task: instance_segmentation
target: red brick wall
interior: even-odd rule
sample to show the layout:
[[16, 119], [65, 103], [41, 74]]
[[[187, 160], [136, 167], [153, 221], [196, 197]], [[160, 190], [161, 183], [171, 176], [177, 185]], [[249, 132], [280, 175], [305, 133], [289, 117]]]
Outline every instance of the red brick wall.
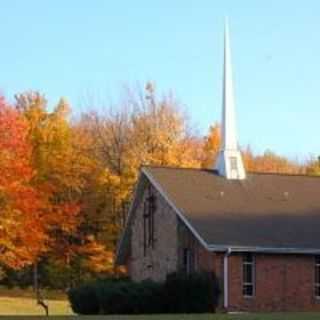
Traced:
[[[229, 306], [228, 311], [320, 311], [320, 299], [315, 298], [314, 293], [314, 257], [306, 255], [278, 255], [254, 254], [255, 268], [255, 294], [252, 298], [243, 297], [242, 290], [242, 266], [243, 258], [241, 254], [233, 254], [228, 258], [229, 282], [228, 288]], [[213, 270], [219, 281], [221, 289], [220, 307], [223, 307], [224, 253], [210, 253], [199, 245], [198, 248], [198, 270]]]
[[251, 298], [244, 298], [242, 292], [242, 255], [238, 254], [229, 256], [229, 310], [248, 311], [320, 311], [320, 300], [314, 297], [314, 256], [292, 255], [265, 255], [261, 254], [255, 255], [255, 295]]

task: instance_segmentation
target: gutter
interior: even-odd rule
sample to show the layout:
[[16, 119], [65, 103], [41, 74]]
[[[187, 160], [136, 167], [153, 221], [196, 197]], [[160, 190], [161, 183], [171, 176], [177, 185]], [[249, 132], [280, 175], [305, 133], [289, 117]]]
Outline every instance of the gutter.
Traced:
[[224, 307], [227, 311], [228, 305], [228, 298], [229, 294], [228, 289], [229, 284], [228, 281], [228, 259], [232, 252], [232, 250], [231, 248], [227, 248], [227, 250], [224, 256]]
[[288, 248], [282, 247], [284, 248], [278, 247], [264, 247], [254, 246], [256, 247], [250, 246], [233, 246], [213, 245], [209, 245], [206, 247], [209, 251], [216, 252], [225, 252], [230, 249], [233, 252], [251, 252], [258, 253], [279, 254], [298, 254], [311, 255], [320, 254], [320, 249], [312, 248], [294, 248], [286, 247]]

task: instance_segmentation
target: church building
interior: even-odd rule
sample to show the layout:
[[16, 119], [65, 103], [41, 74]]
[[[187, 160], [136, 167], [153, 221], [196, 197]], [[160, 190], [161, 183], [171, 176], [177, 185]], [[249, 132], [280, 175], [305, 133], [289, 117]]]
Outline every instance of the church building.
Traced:
[[136, 281], [151, 279], [163, 282], [168, 274], [175, 271], [182, 271], [189, 273], [204, 270], [214, 272], [219, 281], [222, 293], [219, 306], [228, 311], [320, 311], [320, 178], [311, 176], [246, 172], [237, 140], [234, 96], [230, 56], [229, 33], [226, 25], [224, 51], [221, 148], [213, 170], [142, 166], [129, 212], [127, 223], [118, 247], [116, 262], [120, 265], [126, 265], [131, 278]]

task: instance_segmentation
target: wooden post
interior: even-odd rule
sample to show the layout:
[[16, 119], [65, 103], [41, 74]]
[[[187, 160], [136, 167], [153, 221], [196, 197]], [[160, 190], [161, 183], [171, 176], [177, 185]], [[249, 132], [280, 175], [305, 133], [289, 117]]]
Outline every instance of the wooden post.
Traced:
[[37, 304], [41, 306], [45, 309], [46, 316], [49, 316], [49, 308], [47, 304], [45, 303], [40, 291], [39, 283], [38, 266], [38, 262], [35, 262], [34, 265], [34, 273], [33, 271], [34, 279], [34, 289], [36, 297]]

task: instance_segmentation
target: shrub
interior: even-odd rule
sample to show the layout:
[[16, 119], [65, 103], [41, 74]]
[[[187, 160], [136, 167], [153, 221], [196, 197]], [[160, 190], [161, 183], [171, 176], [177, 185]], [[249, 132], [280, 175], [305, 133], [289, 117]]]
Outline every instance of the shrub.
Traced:
[[173, 273], [168, 276], [165, 283], [166, 301], [166, 311], [169, 313], [197, 313], [214, 312], [218, 302], [219, 290], [217, 280], [214, 274], [205, 272], [201, 273], [194, 273], [190, 274], [180, 273]]
[[146, 280], [140, 283], [138, 292], [139, 296], [139, 300], [140, 310], [144, 312], [141, 313], [150, 314], [163, 313], [165, 306], [165, 297], [166, 293], [165, 293], [163, 284], [154, 282], [150, 280]]
[[90, 315], [91, 314], [98, 314], [100, 310], [99, 300], [98, 299], [96, 289], [94, 283], [89, 283], [80, 286], [76, 288], [70, 289], [68, 292], [68, 297], [73, 311], [78, 314]]
[[110, 281], [99, 284], [97, 287], [101, 313], [106, 314], [143, 314], [158, 313], [162, 311], [162, 293], [163, 285], [150, 281], [144, 281], [139, 283], [121, 280], [119, 281]]
[[3, 276], [0, 282], [0, 284], [5, 286], [8, 288], [19, 287], [24, 289], [28, 287], [33, 285], [33, 268], [29, 266], [19, 270], [15, 270], [4, 267], [2, 267], [3, 273], [2, 271]]
[[191, 313], [214, 312], [217, 303], [218, 293], [217, 282], [213, 274], [207, 273], [197, 273], [189, 275], [179, 273], [175, 273], [168, 276], [165, 283], [157, 283], [149, 280], [138, 283], [125, 279], [111, 279], [99, 280], [70, 290], [68, 295], [73, 311], [79, 314], [143, 314], [170, 313]]
[[100, 308], [100, 312], [103, 314], [115, 314], [119, 313], [130, 314], [134, 313], [134, 307], [132, 299], [134, 296], [134, 284], [130, 282], [124, 281], [114, 282], [116, 281], [108, 281], [96, 286], [97, 289]]

